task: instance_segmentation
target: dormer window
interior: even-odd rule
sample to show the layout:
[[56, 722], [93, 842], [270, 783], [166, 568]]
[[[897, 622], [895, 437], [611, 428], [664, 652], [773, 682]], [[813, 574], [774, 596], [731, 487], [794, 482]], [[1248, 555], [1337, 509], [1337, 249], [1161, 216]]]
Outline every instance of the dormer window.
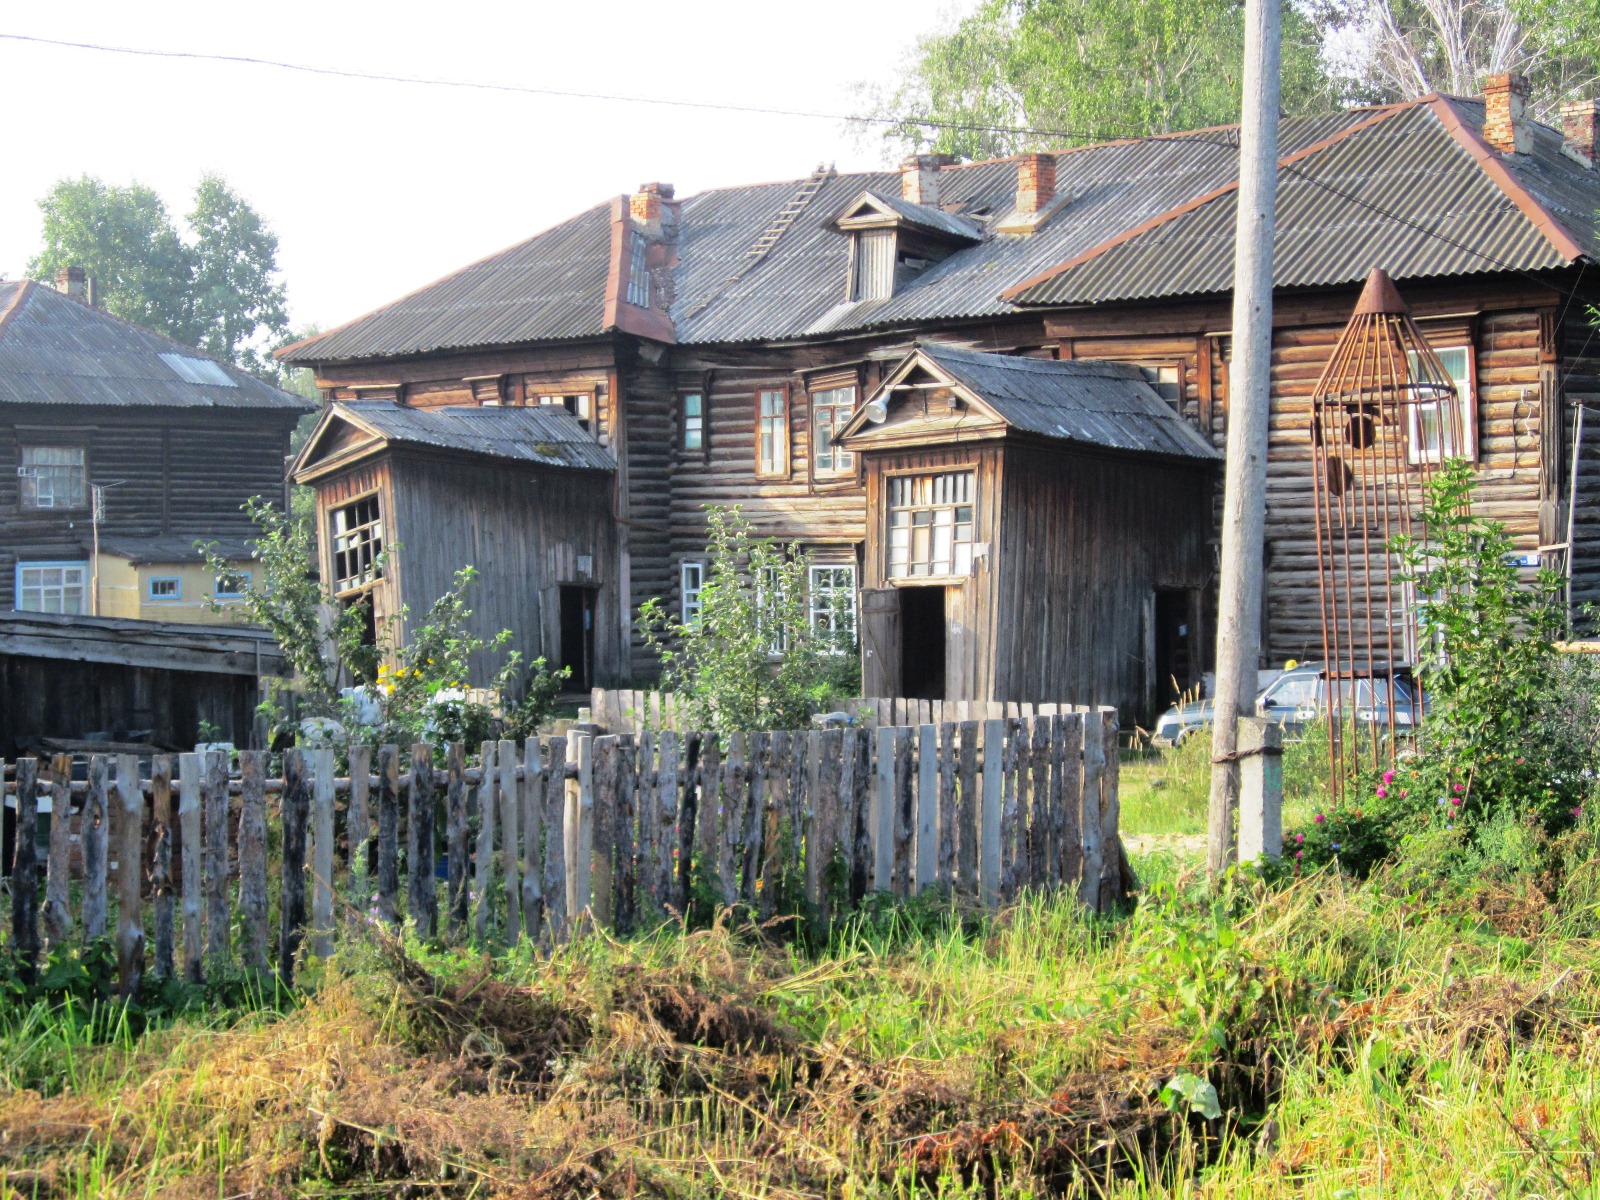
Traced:
[[852, 302], [883, 300], [894, 295], [927, 268], [970, 245], [983, 241], [982, 231], [970, 222], [936, 208], [865, 190], [835, 218], [834, 226], [852, 238], [848, 299]]

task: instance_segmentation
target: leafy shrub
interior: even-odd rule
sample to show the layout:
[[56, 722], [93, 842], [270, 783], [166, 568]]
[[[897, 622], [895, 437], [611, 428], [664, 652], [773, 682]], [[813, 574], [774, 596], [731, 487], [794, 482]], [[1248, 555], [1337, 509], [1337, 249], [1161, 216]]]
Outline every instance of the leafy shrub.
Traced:
[[663, 663], [663, 683], [691, 727], [725, 732], [799, 728], [809, 723], [811, 715], [859, 689], [858, 663], [847, 613], [835, 613], [832, 622], [812, 624], [806, 589], [811, 559], [796, 546], [757, 536], [738, 509], [708, 508], [708, 562], [698, 617], [686, 623], [672, 618], [658, 597], [641, 607], [640, 629]]

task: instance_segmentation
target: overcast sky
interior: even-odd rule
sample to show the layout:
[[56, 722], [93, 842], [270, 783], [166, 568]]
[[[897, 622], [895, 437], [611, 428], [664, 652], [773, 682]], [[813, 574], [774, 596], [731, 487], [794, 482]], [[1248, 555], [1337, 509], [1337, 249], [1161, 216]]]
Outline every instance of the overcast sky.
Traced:
[[[16, 279], [40, 246], [39, 199], [59, 177], [89, 173], [110, 182], [140, 181], [161, 193], [175, 218], [186, 212], [200, 174], [218, 171], [265, 216], [277, 234], [295, 327], [335, 325], [648, 179], [673, 183], [681, 196], [713, 186], [805, 176], [821, 161], [847, 169], [880, 164], [887, 152], [834, 122], [324, 78], [263, 67], [131, 57], [0, 40], [0, 73], [13, 100], [0, 179], [0, 273]], [[71, 5], [8, 5], [0, 32], [127, 46], [268, 58], [355, 70], [840, 113], [853, 111], [852, 83], [887, 80], [915, 38], [974, 1], [826, 0], [787, 6], [719, 0], [411, 3], [285, 0], [267, 4], [78, 1]]]

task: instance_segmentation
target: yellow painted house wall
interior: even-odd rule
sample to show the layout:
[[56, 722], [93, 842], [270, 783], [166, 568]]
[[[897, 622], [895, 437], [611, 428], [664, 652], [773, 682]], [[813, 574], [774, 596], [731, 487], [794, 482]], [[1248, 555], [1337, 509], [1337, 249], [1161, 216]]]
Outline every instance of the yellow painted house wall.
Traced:
[[[245, 619], [238, 601], [224, 601], [223, 612], [212, 611], [209, 602], [215, 583], [214, 576], [204, 563], [134, 564], [122, 558], [102, 553], [99, 563], [98, 595], [100, 616], [200, 624], [238, 624]], [[149, 595], [150, 579], [177, 578], [180, 582], [178, 599], [152, 600]], [[259, 565], [247, 559], [229, 563], [236, 571], [251, 572]]]

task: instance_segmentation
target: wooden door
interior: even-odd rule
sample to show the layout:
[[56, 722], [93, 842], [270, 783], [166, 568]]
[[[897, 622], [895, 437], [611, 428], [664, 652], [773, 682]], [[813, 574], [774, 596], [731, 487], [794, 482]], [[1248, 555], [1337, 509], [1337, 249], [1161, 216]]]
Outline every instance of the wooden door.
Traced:
[[892, 697], [900, 694], [901, 657], [900, 604], [898, 589], [892, 588], [862, 588], [860, 596], [863, 695], [870, 697]]

